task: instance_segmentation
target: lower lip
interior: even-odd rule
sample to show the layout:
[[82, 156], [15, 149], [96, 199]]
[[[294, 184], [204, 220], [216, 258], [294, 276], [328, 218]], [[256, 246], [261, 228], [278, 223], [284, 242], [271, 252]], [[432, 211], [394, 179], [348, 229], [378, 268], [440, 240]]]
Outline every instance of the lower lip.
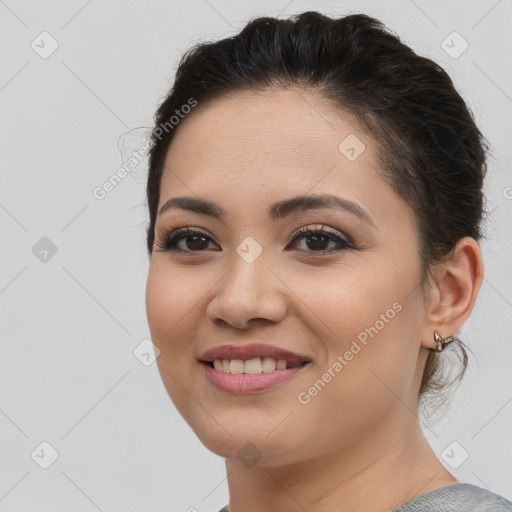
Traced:
[[219, 371], [204, 363], [200, 363], [204, 368], [208, 379], [212, 385], [221, 390], [228, 392], [239, 394], [255, 393], [269, 389], [276, 385], [289, 379], [309, 366], [309, 363], [302, 366], [283, 370], [278, 370], [256, 374], [232, 374]]

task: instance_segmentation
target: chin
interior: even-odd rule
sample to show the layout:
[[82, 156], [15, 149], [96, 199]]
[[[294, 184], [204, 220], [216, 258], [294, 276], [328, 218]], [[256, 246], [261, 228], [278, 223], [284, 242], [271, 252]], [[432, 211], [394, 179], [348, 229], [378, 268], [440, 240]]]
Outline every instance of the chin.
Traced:
[[228, 432], [214, 422], [216, 426], [212, 429], [212, 424], [203, 425], [199, 428], [191, 426], [201, 443], [211, 452], [226, 459], [233, 459], [241, 462], [248, 468], [256, 464], [265, 467], [278, 467], [295, 463], [303, 459], [304, 455], [303, 447], [291, 437], [289, 432], [282, 430], [273, 432], [269, 435], [272, 430], [266, 422], [261, 424], [261, 428], [252, 428], [249, 432], [244, 423], [230, 423]]

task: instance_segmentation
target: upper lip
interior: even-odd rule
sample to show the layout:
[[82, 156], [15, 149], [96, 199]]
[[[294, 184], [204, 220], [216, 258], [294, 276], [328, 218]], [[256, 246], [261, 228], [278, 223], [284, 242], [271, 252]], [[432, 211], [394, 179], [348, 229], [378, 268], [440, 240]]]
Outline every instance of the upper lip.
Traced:
[[209, 349], [200, 356], [200, 361], [209, 362], [219, 359], [239, 359], [246, 360], [261, 357], [270, 357], [277, 360], [285, 360], [291, 364], [299, 364], [305, 361], [311, 361], [308, 357], [297, 354], [285, 349], [270, 345], [262, 344], [230, 345], [226, 344]]

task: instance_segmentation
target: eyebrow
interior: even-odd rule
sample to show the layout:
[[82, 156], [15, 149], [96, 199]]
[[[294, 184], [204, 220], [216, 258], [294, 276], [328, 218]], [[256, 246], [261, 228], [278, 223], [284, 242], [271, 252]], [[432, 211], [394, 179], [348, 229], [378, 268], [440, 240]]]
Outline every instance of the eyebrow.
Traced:
[[[299, 196], [277, 202], [272, 205], [269, 209], [269, 217], [274, 220], [281, 219], [296, 213], [311, 210], [325, 208], [336, 208], [345, 210], [355, 215], [365, 222], [375, 227], [376, 226], [370, 215], [359, 204], [333, 195], [324, 194], [318, 195]], [[212, 202], [202, 199], [194, 197], [175, 197], [165, 202], [158, 212], [160, 216], [165, 212], [172, 209], [182, 209], [219, 219], [224, 217], [228, 214], [223, 208]]]

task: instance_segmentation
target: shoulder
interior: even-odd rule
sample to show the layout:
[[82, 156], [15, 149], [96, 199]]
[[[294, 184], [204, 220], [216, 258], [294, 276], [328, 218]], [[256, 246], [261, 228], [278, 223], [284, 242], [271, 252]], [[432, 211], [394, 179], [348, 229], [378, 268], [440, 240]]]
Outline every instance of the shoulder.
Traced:
[[490, 491], [471, 484], [463, 483], [457, 483], [452, 485], [433, 490], [418, 496], [400, 506], [391, 512], [512, 512], [512, 502], [501, 496]]
[[[474, 485], [465, 483], [458, 483], [452, 485], [436, 489], [415, 497], [392, 511], [390, 512], [512, 512], [512, 502], [501, 496], [492, 492]], [[229, 512], [228, 505], [226, 505], [218, 512]]]

